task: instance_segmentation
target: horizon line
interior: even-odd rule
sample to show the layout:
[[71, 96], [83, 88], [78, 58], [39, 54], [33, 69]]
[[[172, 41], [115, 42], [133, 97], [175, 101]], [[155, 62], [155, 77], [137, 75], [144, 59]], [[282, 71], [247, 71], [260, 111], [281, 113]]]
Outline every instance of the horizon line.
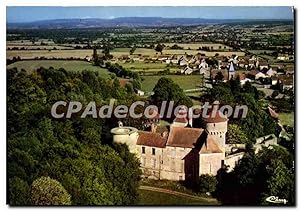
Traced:
[[98, 20], [112, 20], [124, 18], [152, 18], [171, 19], [193, 19], [212, 20], [241, 20], [245, 21], [250, 20], [271, 20], [278, 21], [282, 20], [287, 21], [294, 21], [294, 17], [292, 18], [215, 18], [195, 17], [170, 17], [152, 16], [123, 16], [119, 17], [110, 18], [90, 17], [83, 17], [63, 18], [56, 18], [42, 19], [30, 21], [22, 21], [6, 22], [6, 24], [23, 23], [32, 23], [44, 21], [66, 20], [93, 20], [91, 19]]

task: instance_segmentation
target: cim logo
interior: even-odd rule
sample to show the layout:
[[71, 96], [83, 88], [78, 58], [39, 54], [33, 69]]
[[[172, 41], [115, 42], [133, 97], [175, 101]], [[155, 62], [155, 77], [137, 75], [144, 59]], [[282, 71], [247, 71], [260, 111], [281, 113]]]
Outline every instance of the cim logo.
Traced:
[[288, 201], [285, 199], [280, 199], [276, 196], [270, 196], [265, 199], [267, 202], [274, 203], [281, 203], [286, 204]]

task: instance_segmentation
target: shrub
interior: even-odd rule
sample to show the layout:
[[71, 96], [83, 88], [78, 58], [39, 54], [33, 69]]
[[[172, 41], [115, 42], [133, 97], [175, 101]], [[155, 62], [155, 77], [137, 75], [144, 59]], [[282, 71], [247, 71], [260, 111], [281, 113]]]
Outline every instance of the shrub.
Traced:
[[71, 197], [62, 185], [56, 180], [52, 179], [49, 177], [39, 177], [41, 178], [37, 179], [32, 183], [31, 188], [31, 201], [33, 205], [71, 205]]
[[215, 191], [217, 183], [217, 180], [215, 176], [211, 176], [207, 174], [200, 176], [197, 182], [196, 189], [197, 192], [201, 192], [203, 193], [210, 192], [210, 193]]

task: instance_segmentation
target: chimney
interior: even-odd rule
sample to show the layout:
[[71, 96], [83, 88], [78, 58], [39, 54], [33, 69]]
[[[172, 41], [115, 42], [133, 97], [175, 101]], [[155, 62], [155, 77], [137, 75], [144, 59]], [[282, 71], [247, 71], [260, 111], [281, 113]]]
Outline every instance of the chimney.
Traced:
[[152, 133], [156, 133], [157, 125], [153, 123], [151, 123], [151, 131]]

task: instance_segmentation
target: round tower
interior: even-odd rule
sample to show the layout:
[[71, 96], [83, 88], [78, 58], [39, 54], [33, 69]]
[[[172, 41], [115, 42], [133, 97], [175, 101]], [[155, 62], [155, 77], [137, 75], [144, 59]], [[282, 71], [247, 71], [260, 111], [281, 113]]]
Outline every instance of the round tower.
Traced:
[[137, 129], [133, 127], [129, 127], [123, 126], [124, 125], [120, 122], [118, 127], [111, 129], [111, 131], [110, 131], [113, 135], [113, 142], [118, 143], [125, 144], [127, 145], [130, 152], [132, 153], [136, 153], [136, 145], [138, 137], [138, 131]]
[[210, 134], [212, 136], [215, 142], [223, 152], [225, 152], [226, 138], [227, 128], [228, 122], [228, 118], [225, 116], [224, 116], [219, 110], [215, 112], [215, 115], [212, 110], [207, 116], [208, 117], [204, 118], [203, 119], [205, 123], [205, 128], [209, 135]]

